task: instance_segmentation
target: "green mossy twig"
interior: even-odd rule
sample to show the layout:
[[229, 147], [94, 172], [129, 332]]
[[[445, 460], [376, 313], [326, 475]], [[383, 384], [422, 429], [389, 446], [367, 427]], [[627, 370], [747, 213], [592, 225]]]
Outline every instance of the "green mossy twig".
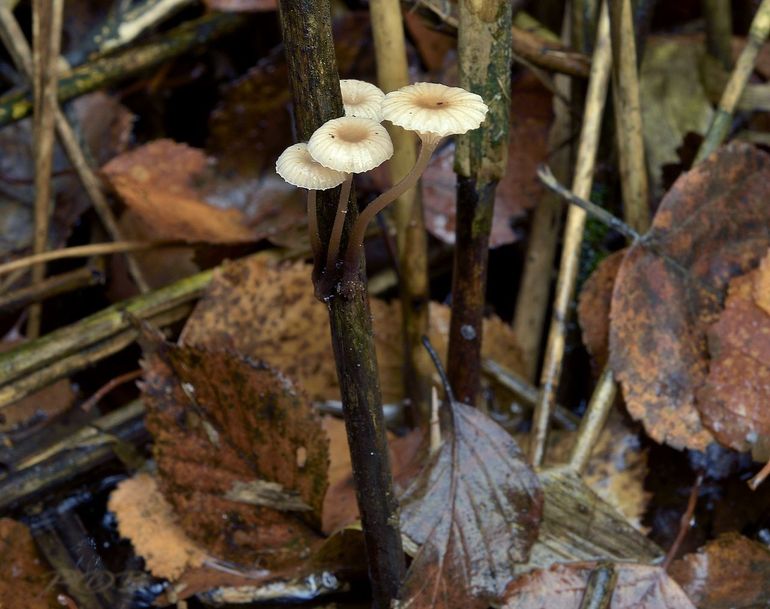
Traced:
[[479, 387], [481, 364], [480, 350], [485, 299], [489, 244], [496, 188], [506, 169], [510, 113], [511, 25], [511, 3], [506, 0], [484, 0], [475, 3], [461, 2], [458, 35], [460, 86], [480, 95], [490, 108], [486, 119], [480, 128], [458, 137], [455, 167], [458, 178], [455, 252], [452, 291], [452, 307], [449, 338], [448, 375], [458, 399], [467, 404], [474, 404]]

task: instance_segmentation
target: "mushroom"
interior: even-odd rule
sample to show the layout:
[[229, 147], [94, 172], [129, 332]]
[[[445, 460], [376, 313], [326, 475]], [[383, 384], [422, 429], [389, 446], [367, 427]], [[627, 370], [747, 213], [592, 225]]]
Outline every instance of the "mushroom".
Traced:
[[462, 134], [479, 127], [485, 118], [488, 108], [480, 96], [461, 88], [432, 83], [415, 83], [385, 95], [382, 105], [383, 118], [396, 125], [417, 133], [421, 141], [419, 154], [414, 166], [404, 178], [369, 204], [359, 216], [352, 230], [345, 258], [346, 278], [350, 277], [357, 268], [366, 228], [371, 220], [383, 209], [416, 184], [428, 165], [430, 158], [444, 137], [457, 134]]
[[276, 162], [276, 172], [289, 184], [308, 190], [307, 203], [307, 208], [310, 239], [314, 256], [318, 256], [321, 249], [320, 240], [317, 223], [316, 206], [316, 191], [329, 189], [337, 186], [344, 182], [347, 174], [324, 166], [315, 161], [308, 150], [308, 145], [304, 143], [298, 143], [287, 148], [278, 158]]
[[378, 122], [382, 122], [382, 102], [385, 95], [379, 88], [372, 84], [367, 82], [353, 79], [344, 79], [340, 81], [340, 85], [345, 116], [352, 117], [368, 118]]
[[393, 155], [392, 142], [385, 128], [378, 122], [372, 119], [356, 117], [343, 117], [328, 121], [313, 133], [308, 143], [308, 151], [317, 162], [326, 167], [346, 174], [343, 185], [328, 247], [326, 269], [330, 273], [336, 265], [352, 181], [352, 174], [366, 172], [378, 166]]

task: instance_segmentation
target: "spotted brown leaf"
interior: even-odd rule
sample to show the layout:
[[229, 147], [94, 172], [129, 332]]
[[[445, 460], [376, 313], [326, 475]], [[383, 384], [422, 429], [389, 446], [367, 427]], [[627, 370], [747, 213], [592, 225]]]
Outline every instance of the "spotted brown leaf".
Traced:
[[147, 407], [147, 426], [154, 438], [154, 451], [160, 476], [160, 488], [173, 507], [183, 530], [210, 554], [244, 565], [277, 568], [306, 555], [318, 536], [322, 503], [327, 484], [328, 441], [308, 401], [285, 377], [268, 366], [234, 354], [145, 340], [143, 398]]

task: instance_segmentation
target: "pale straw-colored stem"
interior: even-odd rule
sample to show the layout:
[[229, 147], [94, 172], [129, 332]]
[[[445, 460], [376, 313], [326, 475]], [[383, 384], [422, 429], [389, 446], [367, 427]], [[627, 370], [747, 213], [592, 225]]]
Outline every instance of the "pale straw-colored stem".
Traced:
[[[570, 305], [577, 278], [586, 213], [583, 209], [573, 206], [569, 209], [566, 223], [552, 316], [541, 377], [541, 394], [534, 412], [529, 452], [531, 463], [538, 468], [543, 463], [550, 417], [555, 405], [556, 395], [561, 374], [566, 341]], [[604, 2], [601, 9], [582, 126], [573, 180], [572, 191], [582, 199], [588, 199], [590, 195], [612, 62], [609, 21], [606, 2]]]
[[309, 238], [313, 255], [315, 259], [320, 255], [321, 247], [317, 218], [316, 191], [314, 190], [308, 190], [307, 201], [308, 228], [309, 232]]
[[348, 205], [352, 184], [353, 174], [349, 173], [342, 185], [340, 196], [329, 242], [326, 264], [326, 271], [327, 275], [333, 272], [336, 265], [339, 252], [342, 235], [348, 209]]
[[437, 137], [431, 137], [425, 134], [421, 134], [421, 141], [420, 150], [415, 164], [409, 173], [398, 183], [371, 202], [360, 214], [353, 227], [345, 256], [345, 272], [347, 277], [355, 273], [363, 246], [363, 242], [367, 226], [376, 215], [405, 192], [414, 187], [428, 166], [431, 156], [443, 138]]

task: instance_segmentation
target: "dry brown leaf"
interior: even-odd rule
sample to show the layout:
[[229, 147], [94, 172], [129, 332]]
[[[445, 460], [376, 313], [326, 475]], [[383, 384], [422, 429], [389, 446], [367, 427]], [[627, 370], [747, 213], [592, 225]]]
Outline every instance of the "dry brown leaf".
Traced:
[[148, 233], [159, 239], [217, 243], [239, 242], [255, 240], [256, 232], [247, 226], [244, 213], [233, 209], [221, 209], [206, 203], [193, 182], [207, 166], [208, 161], [202, 151], [168, 140], [156, 140], [113, 159], [103, 167], [103, 173], [126, 204], [144, 223]]
[[7, 518], [0, 518], [0, 591], [0, 608], [5, 609], [53, 609], [61, 606], [57, 601], [57, 592], [55, 587], [49, 585], [55, 576], [55, 572], [48, 569], [38, 555], [35, 544], [28, 528], [20, 522]]
[[327, 486], [328, 444], [317, 419], [305, 397], [294, 389], [289, 380], [264, 364], [221, 351], [213, 352], [191, 347], [178, 347], [146, 337], [142, 392], [147, 408], [146, 426], [154, 438], [154, 450], [161, 481], [161, 490], [174, 508], [184, 531], [211, 554], [248, 566], [278, 569], [307, 554], [318, 538], [323, 498]]
[[319, 570], [319, 565], [336, 574], [360, 568], [361, 560], [351, 565], [347, 563], [356, 550], [355, 538], [345, 537], [354, 544], [350, 552], [332, 552], [339, 541], [332, 537], [320, 546], [318, 553], [309, 563], [299, 563], [284, 571], [241, 569], [231, 563], [224, 563], [209, 554], [184, 533], [171, 506], [160, 491], [157, 479], [150, 474], [140, 473], [132, 478], [122, 481], [111, 495], [107, 507], [116, 514], [120, 536], [130, 540], [136, 553], [144, 559], [147, 570], [154, 576], [169, 579], [169, 586], [163, 599], [158, 599], [157, 604], [176, 602], [199, 594], [225, 589], [235, 591], [254, 590], [265, 585], [276, 585], [283, 581]]
[[755, 609], [766, 607], [770, 594], [770, 551], [761, 544], [750, 540], [736, 533], [727, 533], [699, 549], [697, 553], [689, 554], [671, 564], [669, 572], [699, 609]]
[[731, 278], [755, 267], [770, 245], [768, 226], [770, 210], [766, 203], [770, 190], [770, 156], [748, 145], [733, 143], [720, 149], [694, 169], [680, 177], [661, 203], [650, 230], [644, 238], [629, 249], [618, 272], [611, 305], [610, 364], [621, 386], [628, 409], [634, 418], [642, 421], [648, 434], [654, 439], [677, 448], [704, 450], [714, 438], [702, 424], [695, 402], [695, 391], [705, 383], [708, 368], [707, 331], [722, 309], [721, 299]]
[[753, 297], [760, 272], [757, 270], [731, 280], [724, 311], [708, 331], [710, 362], [708, 375], [704, 385], [697, 390], [697, 405], [704, 422], [720, 443], [742, 452], [750, 450], [756, 461], [767, 461], [770, 457], [770, 413], [767, 408], [770, 401], [770, 315], [755, 304]]
[[[209, 287], [188, 321], [180, 339], [183, 343], [229, 349], [267, 362], [293, 379], [315, 400], [339, 400], [339, 394], [326, 307], [315, 298], [310, 278], [311, 266], [304, 263], [275, 263], [258, 256], [254, 256], [226, 264], [217, 270]], [[399, 402], [403, 395], [402, 368], [403, 364], [400, 305], [395, 302], [387, 304], [377, 299], [370, 300], [383, 399], [385, 403]], [[493, 359], [512, 370], [523, 371], [523, 366], [511, 327], [496, 317], [490, 317], [484, 321], [482, 356]], [[431, 324], [430, 337], [439, 354], [446, 354], [450, 308], [431, 302], [430, 309]]]
[[511, 436], [491, 419], [475, 408], [457, 402], [450, 404], [445, 418], [451, 422], [445, 430], [443, 443], [401, 498], [401, 531], [421, 547], [410, 567], [399, 593], [398, 608], [429, 608], [444, 609], [486, 607], [489, 601], [498, 600], [514, 573], [514, 563], [525, 561], [536, 538], [543, 508], [543, 491], [538, 480]]
[[[502, 609], [578, 609], [586, 605], [582, 604], [590, 574], [603, 563], [573, 563], [555, 565], [547, 570], [536, 570], [517, 579], [509, 586]], [[696, 609], [676, 582], [667, 576], [661, 567], [637, 564], [616, 564], [611, 566], [618, 575], [608, 609]]]
[[172, 508], [160, 492], [156, 478], [146, 473], [140, 473], [121, 482], [110, 496], [108, 507], [116, 516], [120, 535], [131, 541], [136, 553], [144, 559], [147, 568], [154, 576], [176, 581], [186, 570], [202, 566], [207, 557], [205, 550], [190, 539], [178, 524]]
[[626, 249], [613, 253], [602, 260], [594, 271], [584, 283], [579, 296], [577, 313], [583, 342], [592, 358], [593, 368], [597, 372], [604, 368], [608, 357], [609, 323], [611, 299], [615, 279]]

